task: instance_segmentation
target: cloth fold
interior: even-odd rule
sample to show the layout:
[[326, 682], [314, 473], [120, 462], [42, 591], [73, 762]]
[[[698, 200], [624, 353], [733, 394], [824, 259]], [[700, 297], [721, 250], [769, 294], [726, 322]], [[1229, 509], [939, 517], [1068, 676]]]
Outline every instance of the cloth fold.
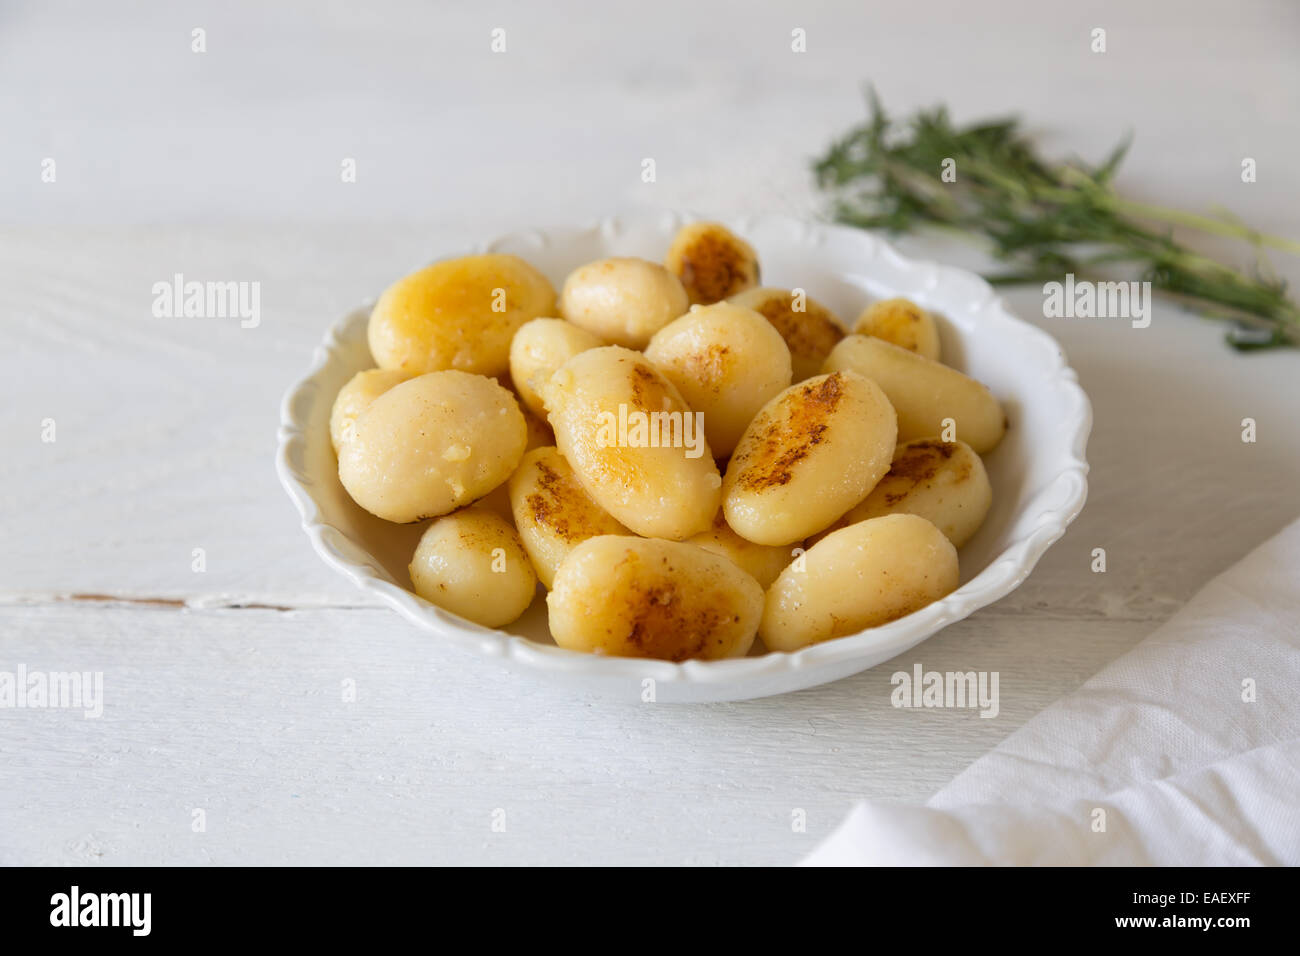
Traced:
[[803, 865], [1242, 865], [1300, 865], [1300, 519], [1206, 585], [1184, 608], [1126, 655], [1114, 661], [1076, 691], [1042, 711], [920, 807], [858, 804], [843, 824], [803, 861]]

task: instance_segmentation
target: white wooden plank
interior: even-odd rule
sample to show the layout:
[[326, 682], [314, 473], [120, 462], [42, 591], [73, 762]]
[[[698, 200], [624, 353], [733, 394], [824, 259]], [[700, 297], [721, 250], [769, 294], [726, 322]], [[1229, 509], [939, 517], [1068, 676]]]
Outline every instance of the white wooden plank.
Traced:
[[[1022, 111], [1055, 152], [1098, 159], [1130, 128], [1138, 135], [1120, 181], [1145, 199], [1182, 206], [1223, 202], [1257, 227], [1286, 232], [1293, 224], [1294, 91], [1298, 82], [1290, 0], [1238, 2], [1229, 18], [1215, 0], [1094, 0], [1078, 11], [1025, 0], [976, 5], [960, 0], [888, 5], [846, 2], [731, 5], [664, 0], [650, 17], [563, 0], [553, 5], [387, 3], [368, 10], [347, 3], [226, 3], [193, 9], [133, 11], [10, 0], [0, 89], [22, 91], [0, 100], [0, 205], [7, 221], [75, 223], [470, 222], [526, 209], [535, 222], [599, 217], [616, 204], [643, 203], [729, 213], [743, 208], [808, 212], [807, 161], [864, 114], [861, 85], [870, 80], [897, 115], [943, 101], [960, 121]], [[1260, 179], [1247, 187], [1239, 179], [1241, 157], [1258, 159]], [[341, 184], [342, 158], [358, 159], [357, 183]], [[42, 158], [58, 160], [57, 184], [40, 181]], [[1091, 30], [1107, 29], [1108, 52], [1091, 53]], [[492, 29], [506, 29], [507, 53], [490, 52]], [[207, 52], [191, 53], [193, 28], [207, 30]], [[644, 157], [657, 159], [656, 183], [640, 180]], [[806, 53], [792, 52], [794, 29], [806, 32]], [[39, 96], [25, 94], [39, 76]]]
[[[1145, 623], [987, 614], [956, 626], [909, 654], [866, 674], [813, 691], [753, 702], [697, 706], [615, 704], [578, 697], [447, 648], [383, 610], [197, 610], [56, 606], [0, 609], [0, 671], [103, 671], [104, 715], [96, 720], [64, 710], [0, 709], [0, 863], [747, 863], [791, 863], [835, 825], [856, 797], [920, 801], [1033, 714], [1145, 635]], [[971, 711], [893, 709], [889, 675], [918, 663], [931, 670], [998, 670], [1002, 712], [992, 720]], [[193, 809], [206, 811], [206, 833], [191, 831]], [[796, 808], [807, 812], [807, 832], [791, 830]], [[342, 702], [343, 680], [355, 681], [356, 703]], [[506, 832], [492, 832], [492, 813], [505, 810]]]
[[[333, 318], [420, 258], [421, 239], [409, 230], [398, 248], [386, 246], [378, 229], [370, 241], [354, 231], [336, 231], [332, 242], [303, 247], [304, 234], [196, 238], [179, 231], [123, 237], [109, 232], [71, 239], [48, 233], [19, 235], [4, 241], [2, 280], [13, 293], [7, 304], [12, 347], [0, 361], [15, 398], [4, 408], [4, 517], [9, 541], [0, 581], [8, 594], [87, 593], [225, 601], [353, 602], [358, 595], [322, 568], [296, 529], [297, 517], [274, 477], [273, 462], [280, 396], [306, 367], [312, 351]], [[263, 318], [258, 328], [240, 328], [237, 320], [153, 318], [153, 283], [179, 273], [193, 277], [261, 282]], [[372, 268], [339, 268], [354, 255], [357, 240], [384, 251], [372, 258]], [[206, 550], [206, 574], [191, 571], [194, 548]], [[42, 442], [42, 422], [55, 421], [57, 442]]]

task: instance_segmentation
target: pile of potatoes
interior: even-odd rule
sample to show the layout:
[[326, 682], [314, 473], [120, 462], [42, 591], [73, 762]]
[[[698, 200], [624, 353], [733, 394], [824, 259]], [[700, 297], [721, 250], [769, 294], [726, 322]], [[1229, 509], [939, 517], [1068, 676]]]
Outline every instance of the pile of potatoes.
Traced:
[[[329, 424], [342, 484], [360, 507], [389, 522], [428, 522], [409, 566], [414, 591], [437, 606], [489, 628], [510, 624], [533, 603], [538, 580], [546, 588], [550, 630], [558, 645], [574, 650], [676, 661], [744, 656], [759, 637], [769, 651], [790, 651], [900, 618], [949, 593], [958, 586], [958, 549], [977, 532], [991, 505], [992, 491], [980, 456], [997, 446], [1007, 425], [1001, 406], [984, 386], [942, 363], [934, 316], [904, 298], [872, 303], [847, 334], [837, 317], [799, 289], [762, 287], [755, 249], [719, 224], [696, 222], [675, 236], [663, 263], [612, 257], [575, 268], [559, 292], [530, 264], [511, 255], [479, 255], [444, 261], [403, 278], [383, 293], [369, 318], [368, 341], [378, 368], [357, 373], [337, 394]], [[663, 426], [653, 437], [608, 425], [638, 417]]]

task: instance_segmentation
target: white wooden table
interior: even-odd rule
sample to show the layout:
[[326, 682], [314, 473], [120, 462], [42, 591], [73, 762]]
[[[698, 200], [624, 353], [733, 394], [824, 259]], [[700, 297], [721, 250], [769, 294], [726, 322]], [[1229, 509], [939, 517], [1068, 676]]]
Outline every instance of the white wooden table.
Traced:
[[[725, 217], [760, 210], [815, 212], [805, 162], [859, 115], [858, 82], [870, 76], [897, 111], [945, 99], [962, 118], [1020, 109], [1056, 151], [1098, 156], [1129, 126], [1139, 135], [1120, 186], [1158, 203], [1229, 206], [1258, 227], [1299, 237], [1296, 18], [1286, 2], [1251, 4], [1211, 17], [1209, 4], [1104, 4], [1085, 15], [1008, 2], [996, 15], [954, 2], [913, 10], [845, 5], [710, 9], [674, 2], [621, 26], [533, 5], [494, 12], [340, 5], [327, 21], [306, 4], [276, 13], [238, 6], [200, 22], [162, 6], [150, 21], [116, 22], [96, 4], [77, 13], [19, 4], [8, 19], [0, 64], [3, 127], [0, 250], [0, 437], [0, 670], [103, 671], [104, 715], [0, 708], [0, 863], [788, 863], [830, 830], [857, 797], [921, 801], [1036, 712], [1140, 640], [1212, 576], [1300, 512], [1296, 354], [1236, 356], [1221, 346], [1221, 328], [1162, 306], [1141, 334], [1113, 322], [1043, 319], [1041, 291], [1015, 290], [1008, 301], [1061, 340], [1095, 405], [1090, 504], [1019, 591], [891, 663], [835, 685], [780, 698], [695, 708], [586, 700], [439, 645], [335, 576], [314, 557], [272, 469], [279, 400], [330, 322], [413, 265], [509, 228], [592, 218], [625, 206], [688, 207]], [[929, 669], [1000, 671], [1001, 715], [891, 709], [889, 675], [920, 661]], [[150, 288], [174, 275], [261, 282], [262, 322], [154, 318]], [[978, 264], [968, 251], [909, 239], [909, 253]], [[1108, 53], [1088, 52], [1090, 27], [1108, 29]], [[490, 53], [490, 29], [507, 29], [507, 54]], [[1242, 157], [1257, 159], [1259, 182], [1240, 182]], [[206, 28], [207, 54], [190, 52], [191, 28]], [[642, 158], [657, 159], [658, 182], [640, 182]], [[789, 51], [793, 28], [807, 30], [808, 53]], [[358, 182], [339, 182], [345, 157], [358, 160]], [[1244, 417], [1258, 421], [1258, 443], [1239, 440]], [[1089, 571], [1095, 547], [1107, 549], [1108, 573]], [[56, 159], [56, 182], [41, 182], [42, 158]], [[806, 811], [807, 832], [791, 829], [793, 810]]]

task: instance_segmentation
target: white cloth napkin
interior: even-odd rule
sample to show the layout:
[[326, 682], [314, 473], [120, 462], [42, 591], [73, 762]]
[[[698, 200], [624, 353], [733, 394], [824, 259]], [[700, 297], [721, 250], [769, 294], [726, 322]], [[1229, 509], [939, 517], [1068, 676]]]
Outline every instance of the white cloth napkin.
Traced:
[[1300, 523], [1299, 519], [1207, 585], [1168, 622], [1073, 693], [1044, 710], [921, 807], [859, 803], [840, 827], [803, 861], [803, 865], [1183, 865], [1300, 864]]

